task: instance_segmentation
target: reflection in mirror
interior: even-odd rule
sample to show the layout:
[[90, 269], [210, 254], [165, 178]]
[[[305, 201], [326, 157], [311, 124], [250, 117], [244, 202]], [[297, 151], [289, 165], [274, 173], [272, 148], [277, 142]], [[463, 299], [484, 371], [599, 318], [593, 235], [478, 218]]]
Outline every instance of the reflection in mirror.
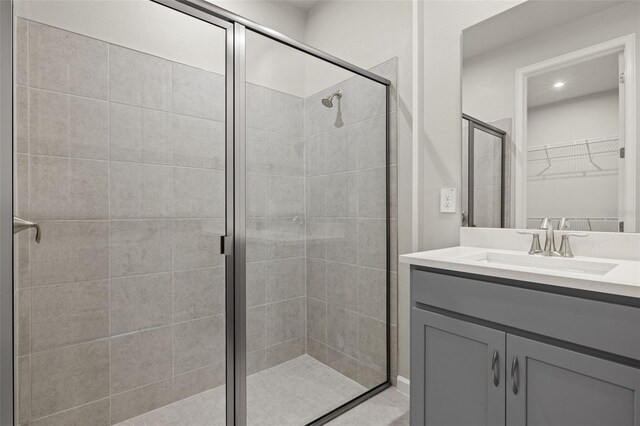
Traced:
[[[640, 198], [640, 184], [637, 172], [636, 126], [637, 96], [635, 81], [635, 34], [640, 31], [640, 3], [632, 1], [601, 2], [577, 1], [573, 2], [526, 2], [463, 31], [462, 174], [463, 226], [538, 228], [543, 218], [550, 218], [556, 229], [615, 232], [639, 232], [637, 202]], [[525, 21], [531, 23], [525, 28], [513, 23]]]
[[619, 157], [620, 140], [619, 135], [625, 131], [620, 129], [618, 77], [618, 52], [542, 73], [529, 78], [527, 94], [526, 153], [526, 209], [527, 227], [536, 228], [544, 217], [552, 218], [557, 228], [562, 217], [570, 219], [564, 223], [573, 229], [582, 230], [616, 232], [620, 221], [616, 213], [619, 205], [618, 187], [624, 185], [619, 170], [621, 161]]
[[465, 226], [497, 228], [506, 226], [505, 220], [508, 220], [508, 204], [504, 202], [505, 196], [504, 174], [506, 157], [506, 132], [500, 128], [463, 114], [463, 135], [464, 141], [462, 150], [465, 167], [463, 171], [463, 193], [462, 206], [464, 214]]

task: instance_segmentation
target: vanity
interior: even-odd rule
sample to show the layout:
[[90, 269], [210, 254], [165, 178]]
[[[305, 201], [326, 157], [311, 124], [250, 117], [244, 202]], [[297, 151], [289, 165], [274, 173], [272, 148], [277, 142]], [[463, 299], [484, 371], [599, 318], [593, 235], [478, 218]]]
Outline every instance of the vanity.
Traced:
[[[525, 1], [461, 31], [461, 179], [439, 178], [453, 188], [441, 188], [439, 217], [433, 204], [426, 210], [424, 246], [443, 247], [434, 241], [455, 241], [448, 227], [460, 217], [459, 246], [400, 256], [400, 261], [409, 265], [411, 336], [410, 388], [412, 425], [640, 426], [640, 148], [638, 144], [637, 39], [640, 32], [640, 3], [636, 1], [610, 2], [545, 2]], [[455, 170], [448, 164], [442, 164], [447, 171]]]
[[[577, 256], [573, 259], [527, 255], [527, 241], [510, 238], [514, 230], [461, 228], [461, 243], [469, 245], [400, 256], [401, 262], [410, 264], [411, 300], [411, 425], [640, 425], [640, 261], [634, 259], [640, 252], [640, 239], [627, 239], [629, 259], [611, 259]], [[595, 244], [606, 239], [605, 234], [591, 234]], [[573, 250], [579, 253], [586, 244]]]

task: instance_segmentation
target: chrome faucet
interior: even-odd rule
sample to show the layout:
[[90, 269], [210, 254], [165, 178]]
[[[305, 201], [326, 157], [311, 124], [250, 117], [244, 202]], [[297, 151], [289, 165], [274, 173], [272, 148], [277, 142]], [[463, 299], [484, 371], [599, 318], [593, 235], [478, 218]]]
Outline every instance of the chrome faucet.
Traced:
[[531, 246], [528, 252], [529, 255], [533, 255], [535, 254], [542, 253], [542, 249], [540, 244], [540, 240], [538, 232], [534, 231], [517, 231], [518, 234], [527, 235], [532, 235], [532, 241]]
[[545, 230], [546, 236], [544, 247], [542, 251], [542, 256], [548, 256], [561, 255], [556, 249], [555, 242], [555, 234], [552, 221], [548, 218], [544, 218], [540, 226], [540, 230]]
[[[541, 223], [539, 229], [545, 231], [546, 237], [544, 248], [541, 248], [539, 234], [535, 231], [516, 231], [520, 234], [532, 235], [533, 237], [531, 248], [528, 253], [531, 255], [538, 254], [545, 256], [558, 256], [571, 258], [574, 257], [570, 246], [569, 239], [571, 237], [585, 237], [589, 235], [585, 233], [568, 232], [563, 234], [560, 249], [556, 251], [555, 240], [555, 233], [551, 219], [545, 218]], [[565, 227], [566, 219], [561, 220], [562, 227]]]

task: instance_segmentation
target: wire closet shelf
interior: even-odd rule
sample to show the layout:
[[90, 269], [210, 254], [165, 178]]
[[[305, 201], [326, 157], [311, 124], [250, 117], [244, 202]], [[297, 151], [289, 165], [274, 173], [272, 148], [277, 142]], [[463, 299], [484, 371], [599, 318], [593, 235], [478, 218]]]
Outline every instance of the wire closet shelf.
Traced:
[[[619, 232], [619, 218], [611, 217], [571, 217], [569, 218], [565, 218], [565, 227], [561, 230], [584, 231], [613, 232]], [[527, 229], [539, 229], [541, 223], [543, 219], [542, 217], [529, 217], [527, 220]], [[555, 230], [560, 228], [561, 218], [550, 218]]]
[[564, 175], [581, 175], [616, 172], [619, 167], [619, 136], [611, 136], [531, 147], [527, 151], [527, 175], [529, 179], [543, 179], [547, 177], [560, 177]]

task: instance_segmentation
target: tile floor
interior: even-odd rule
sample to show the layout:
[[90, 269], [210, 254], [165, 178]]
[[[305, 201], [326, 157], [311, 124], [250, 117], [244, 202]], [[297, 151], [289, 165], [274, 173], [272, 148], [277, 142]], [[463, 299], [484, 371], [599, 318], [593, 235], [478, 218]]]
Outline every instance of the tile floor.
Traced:
[[[363, 392], [365, 388], [359, 384], [307, 355], [297, 358], [253, 375], [247, 379], [248, 393], [248, 424], [252, 426], [268, 426], [303, 425]], [[118, 426], [205, 426], [224, 425], [225, 414], [224, 385], [120, 423]], [[407, 398], [394, 389], [390, 389], [374, 397], [330, 423], [334, 426], [368, 426], [409, 425], [409, 403]]]

